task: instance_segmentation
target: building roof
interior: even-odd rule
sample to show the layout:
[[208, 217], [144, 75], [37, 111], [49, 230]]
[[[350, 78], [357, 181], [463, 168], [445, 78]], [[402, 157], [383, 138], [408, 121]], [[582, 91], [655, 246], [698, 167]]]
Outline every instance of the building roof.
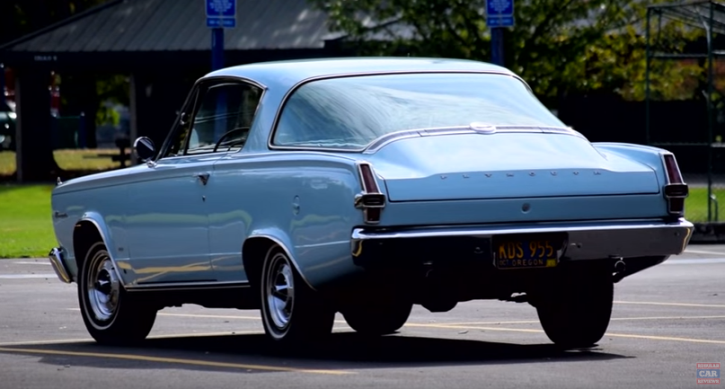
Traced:
[[[8, 51], [45, 52], [163, 51], [186, 51], [209, 50], [210, 42], [210, 30], [206, 25], [206, 14], [203, 1], [197, 0], [113, 0], [105, 4], [38, 32], [22, 38], [3, 47]], [[225, 45], [227, 50], [296, 49], [323, 48], [326, 31], [327, 15], [315, 9], [304, 0], [237, 0], [237, 27], [225, 31]]]
[[[55, 53], [67, 52], [188, 51], [210, 50], [210, 30], [206, 25], [206, 16], [204, 2], [197, 0], [113, 0], [105, 4], [87, 11], [60, 23], [10, 43], [0, 48], [13, 52]], [[324, 48], [324, 36], [328, 33], [326, 26], [327, 18], [325, 13], [315, 9], [305, 0], [237, 0], [237, 27], [225, 31], [225, 46], [227, 50], [300, 49]]]

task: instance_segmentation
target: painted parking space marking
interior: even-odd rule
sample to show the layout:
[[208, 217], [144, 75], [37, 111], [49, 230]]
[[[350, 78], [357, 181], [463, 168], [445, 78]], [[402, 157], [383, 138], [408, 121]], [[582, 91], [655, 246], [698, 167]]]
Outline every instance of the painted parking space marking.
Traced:
[[[659, 320], [691, 320], [714, 319], [725, 319], [725, 315], [719, 315], [715, 316], [663, 316], [641, 317], [627, 317], [611, 318], [610, 321], [636, 321]], [[465, 322], [443, 323], [447, 325], [485, 325], [508, 324], [538, 324], [541, 322], [537, 320], [522, 320], [520, 321], [498, 321], [476, 322]]]
[[725, 263], [725, 258], [704, 258], [700, 259], [675, 259], [666, 261], [661, 264], [663, 265], [682, 265], [705, 264], [721, 264]]
[[664, 306], [687, 307], [710, 308], [725, 308], [725, 305], [713, 304], [684, 303], [672, 302], [650, 302], [628, 301], [614, 301], [615, 304], [645, 305]]
[[[64, 344], [85, 343], [95, 343], [95, 339], [89, 338], [54, 339], [48, 340], [32, 340], [8, 342], [0, 342], [0, 347], [13, 346], [44, 345]], [[224, 332], [189, 333], [148, 336], [147, 339], [152, 340], [157, 339], [207, 337], [218, 336], [233, 336], [238, 335], [263, 334], [263, 331], [237, 331], [231, 332], [228, 331]]]
[[51, 266], [51, 263], [47, 262], [37, 262], [21, 261], [17, 261], [19, 262], [14, 262], [14, 264], [34, 265], [40, 265], [47, 266]]
[[705, 250], [695, 249], [685, 249], [685, 253], [699, 254], [706, 255], [716, 255], [720, 256], [725, 255], [725, 253], [721, 252]]
[[[679, 320], [712, 319], [725, 319], [725, 315], [710, 315], [690, 316], [679, 315], [675, 316], [656, 316], [634, 317], [626, 317], [612, 318], [611, 321], [634, 321], [657, 320]], [[197, 314], [175, 313], [165, 313], [161, 312], [157, 315], [164, 316], [198, 318], [205, 318], [249, 320], [261, 320], [260, 317], [247, 316], [225, 315]], [[539, 320], [516, 320], [514, 321], [458, 322], [450, 323], [440, 323], [446, 325], [489, 325], [512, 324], [539, 324]], [[410, 323], [417, 325], [436, 325], [439, 323]], [[345, 320], [335, 320], [335, 323], [346, 324]]]
[[47, 278], [57, 278], [57, 275], [53, 273], [50, 273], [46, 274], [0, 274], [0, 279], [26, 279]]
[[[454, 329], [459, 330], [463, 329], [472, 330], [482, 330], [508, 332], [544, 333], [544, 330], [503, 327], [488, 327], [477, 325], [443, 324], [419, 323], [406, 323], [404, 327], [421, 328]], [[725, 341], [717, 340], [676, 337], [642, 335], [634, 334], [629, 334], [607, 333], [606, 336], [628, 338], [633, 338], [649, 340], [662, 340], [686, 342], [714, 344], [725, 344]], [[685, 316], [673, 316], [672, 319], [702, 319], [706, 318], [713, 319], [718, 319], [725, 318], [725, 316], [695, 316], [691, 317]], [[664, 320], [668, 317], [637, 317], [635, 318], [618, 318], [612, 319], [621, 321], [630, 320]], [[527, 324], [540, 323], [537, 321], [518, 321], [514, 322], [505, 322], [508, 324]], [[199, 317], [199, 315], [193, 314], [174, 314], [175, 316], [194, 317]], [[336, 320], [336, 323], [345, 323], [345, 321]], [[204, 318], [215, 315], [203, 315]], [[497, 324], [503, 322], [491, 322], [491, 324]], [[230, 318], [235, 318], [235, 316], [226, 316]], [[244, 317], [244, 319], [248, 319], [252, 317]]]
[[100, 358], [125, 360], [134, 361], [138, 361], [211, 367], [250, 370], [288, 372], [330, 375], [340, 375], [357, 374], [353, 372], [341, 370], [312, 369], [267, 365], [219, 362], [195, 359], [156, 357], [144, 355], [113, 353], [91, 352], [67, 351], [43, 349], [4, 347], [0, 347], [0, 352], [22, 354], [34, 354]]
[[[412, 323], [405, 325], [411, 327], [448, 329], [463, 330], [480, 330], [487, 331], [510, 332], [535, 333], [544, 334], [544, 330], [534, 329], [526, 329], [499, 327], [467, 326], [437, 324], [416, 324]], [[685, 342], [711, 344], [725, 345], [725, 340], [720, 340], [702, 339], [678, 337], [656, 336], [632, 334], [608, 333], [603, 336], [629, 338], [648, 340], [668, 341]]]

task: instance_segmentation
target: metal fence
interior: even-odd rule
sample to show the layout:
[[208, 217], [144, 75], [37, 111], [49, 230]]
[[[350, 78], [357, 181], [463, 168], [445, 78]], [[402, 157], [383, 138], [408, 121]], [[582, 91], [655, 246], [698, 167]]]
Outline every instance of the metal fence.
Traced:
[[[725, 35], [725, 2], [712, 0], [701, 0], [678, 3], [654, 5], [648, 6], [646, 24], [646, 122], [646, 143], [676, 152], [678, 159], [691, 158], [698, 161], [699, 173], [685, 175], [691, 189], [686, 211], [688, 219], [695, 221], [720, 221], [719, 202], [725, 201], [725, 143], [723, 139], [725, 119], [725, 95], [715, 88], [716, 58], [725, 57], [725, 51], [714, 47], [718, 33]], [[654, 60], [667, 61], [695, 60], [704, 65], [707, 77], [706, 85], [701, 91], [703, 97], [699, 107], [695, 107], [688, 117], [688, 122], [678, 129], [662, 130], [668, 127], [667, 121], [673, 117], [665, 112], [657, 112], [657, 103], [651, 94], [651, 79], [652, 65]], [[706, 49], [698, 52], [673, 53], [667, 51], [667, 45], [659, 41], [663, 27], [668, 21], [682, 22], [690, 28], [704, 30], [706, 38]]]

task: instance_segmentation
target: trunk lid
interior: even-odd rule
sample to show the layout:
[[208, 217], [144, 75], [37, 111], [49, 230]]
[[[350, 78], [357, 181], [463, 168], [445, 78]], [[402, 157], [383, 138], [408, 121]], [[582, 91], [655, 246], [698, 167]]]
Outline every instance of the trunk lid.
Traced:
[[389, 200], [395, 202], [418, 201], [519, 198], [645, 194], [659, 194], [660, 186], [655, 171], [646, 165], [617, 156], [604, 157], [585, 138], [561, 134], [499, 133], [490, 135], [464, 134], [429, 136], [401, 139], [387, 145], [367, 158], [373, 165], [377, 173], [384, 178]]

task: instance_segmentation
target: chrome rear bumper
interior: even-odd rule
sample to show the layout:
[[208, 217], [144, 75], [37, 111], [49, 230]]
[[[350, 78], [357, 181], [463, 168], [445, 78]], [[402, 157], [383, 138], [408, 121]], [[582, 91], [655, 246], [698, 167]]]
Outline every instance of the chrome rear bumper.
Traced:
[[62, 248], [52, 248], [49, 254], [49, 259], [52, 266], [56, 274], [61, 281], [65, 283], [71, 283], [72, 279], [64, 261]]
[[482, 242], [498, 236], [529, 234], [567, 233], [567, 244], [562, 256], [563, 260], [582, 260], [614, 258], [663, 257], [682, 253], [688, 244], [694, 228], [693, 224], [684, 219], [669, 222], [658, 220], [631, 220], [559, 223], [539, 223], [523, 225], [503, 225], [476, 227], [439, 227], [398, 230], [370, 230], [361, 228], [353, 230], [351, 238], [353, 258], [358, 259], [379, 255], [386, 247], [409, 248], [412, 252], [420, 246], [438, 247], [456, 242], [458, 238], [480, 238]]

